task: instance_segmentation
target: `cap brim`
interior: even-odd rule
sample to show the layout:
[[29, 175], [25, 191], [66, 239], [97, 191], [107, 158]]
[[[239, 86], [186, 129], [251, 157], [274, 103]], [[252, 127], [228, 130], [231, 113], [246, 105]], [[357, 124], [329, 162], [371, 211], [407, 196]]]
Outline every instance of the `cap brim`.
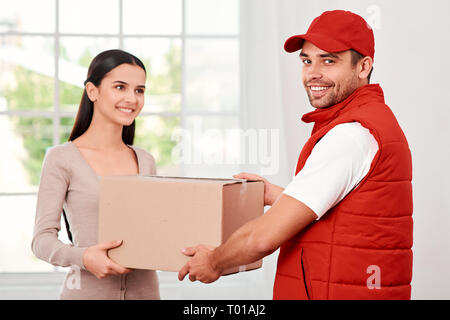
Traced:
[[328, 52], [339, 52], [351, 49], [351, 47], [345, 44], [330, 38], [328, 38], [318, 34], [305, 34], [303, 35], [296, 35], [291, 37], [287, 39], [284, 45], [285, 51], [291, 53], [299, 50], [303, 47], [304, 41], [308, 41], [316, 46], [321, 49]]
[[305, 35], [294, 35], [296, 36], [292, 36], [285, 41], [284, 48], [285, 51], [291, 53], [299, 50], [302, 48], [304, 41], [304, 39]]

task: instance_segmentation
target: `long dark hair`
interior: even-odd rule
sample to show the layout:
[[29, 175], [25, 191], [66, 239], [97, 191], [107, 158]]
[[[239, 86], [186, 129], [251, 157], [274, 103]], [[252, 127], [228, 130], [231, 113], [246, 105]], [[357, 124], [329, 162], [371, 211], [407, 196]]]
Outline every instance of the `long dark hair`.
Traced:
[[[106, 74], [116, 67], [122, 64], [127, 64], [136, 65], [142, 68], [146, 72], [144, 65], [140, 59], [130, 53], [117, 49], [105, 51], [97, 55], [92, 61], [88, 69], [87, 80], [83, 83], [92, 82], [97, 88]], [[86, 92], [86, 89], [84, 89], [75, 122], [68, 140], [71, 141], [82, 135], [89, 127], [92, 120], [94, 108], [93, 107], [93, 103], [89, 98]], [[135, 130], [135, 120], [131, 125], [123, 127], [122, 136], [123, 142], [128, 145], [132, 145], [134, 140]]]

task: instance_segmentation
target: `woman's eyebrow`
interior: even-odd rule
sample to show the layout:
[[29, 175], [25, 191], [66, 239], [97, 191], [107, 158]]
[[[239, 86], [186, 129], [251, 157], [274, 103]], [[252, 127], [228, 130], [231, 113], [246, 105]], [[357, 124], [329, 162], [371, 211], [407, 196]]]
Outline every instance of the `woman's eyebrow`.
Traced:
[[[112, 83], [117, 83], [127, 85], [129, 85], [127, 82], [119, 80], [117, 80]], [[135, 86], [141, 88], [145, 88], [145, 85], [137, 85], [139, 86]]]

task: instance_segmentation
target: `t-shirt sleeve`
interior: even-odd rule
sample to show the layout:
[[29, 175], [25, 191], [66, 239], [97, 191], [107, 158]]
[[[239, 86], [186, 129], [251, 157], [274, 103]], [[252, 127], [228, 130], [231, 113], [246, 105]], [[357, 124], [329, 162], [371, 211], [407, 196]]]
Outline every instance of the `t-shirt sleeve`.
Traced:
[[71, 244], [66, 244], [58, 239], [58, 234], [61, 228], [61, 215], [70, 177], [68, 167], [64, 159], [64, 150], [59, 146], [49, 149], [45, 156], [42, 168], [39, 189], [37, 198], [35, 222], [32, 242], [31, 247], [34, 254], [40, 259], [48, 262], [54, 265], [66, 267], [74, 265], [84, 269], [83, 260], [83, 255], [86, 248], [77, 247]]
[[338, 125], [329, 131], [315, 146], [307, 160], [302, 170], [295, 176], [293, 180], [286, 188], [283, 193], [299, 200], [315, 212], [319, 219], [329, 210], [336, 205], [350, 192], [354, 189], [369, 172], [371, 164], [378, 149], [378, 143], [368, 129], [362, 127], [360, 123], [355, 122]]

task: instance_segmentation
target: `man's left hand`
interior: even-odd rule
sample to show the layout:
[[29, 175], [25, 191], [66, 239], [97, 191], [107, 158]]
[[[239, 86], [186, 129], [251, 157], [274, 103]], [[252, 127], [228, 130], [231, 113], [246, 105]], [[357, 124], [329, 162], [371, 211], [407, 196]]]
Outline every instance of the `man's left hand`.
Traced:
[[192, 257], [180, 270], [178, 274], [179, 281], [182, 281], [188, 273], [190, 281], [200, 281], [204, 283], [210, 283], [215, 281], [221, 276], [221, 272], [214, 263], [213, 258], [213, 253], [214, 247], [205, 245], [197, 245], [199, 246], [184, 248], [181, 253]]

